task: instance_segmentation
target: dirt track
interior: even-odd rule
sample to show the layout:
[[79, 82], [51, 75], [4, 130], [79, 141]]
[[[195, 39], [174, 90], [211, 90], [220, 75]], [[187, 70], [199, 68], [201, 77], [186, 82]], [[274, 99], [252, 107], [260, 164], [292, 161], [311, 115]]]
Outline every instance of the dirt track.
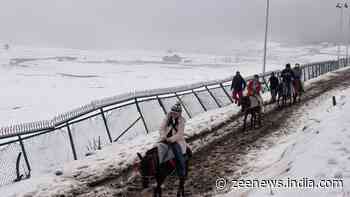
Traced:
[[[271, 142], [261, 143], [265, 137], [273, 135], [275, 136], [288, 135], [288, 129], [282, 130], [280, 129], [288, 120], [301, 106], [326, 92], [336, 88], [344, 88], [350, 86], [350, 69], [336, 73], [336, 75], [332, 75], [328, 78], [314, 83], [307, 88], [307, 92], [303, 97], [301, 102], [290, 107], [286, 107], [282, 109], [278, 109], [271, 105], [267, 107], [267, 111], [264, 116], [263, 126], [260, 128], [242, 132], [241, 124], [241, 118], [235, 119], [208, 135], [202, 137], [209, 137], [217, 132], [226, 133], [223, 137], [209, 144], [194, 155], [191, 162], [189, 177], [185, 186], [187, 196], [213, 196], [207, 193], [215, 191], [215, 182], [218, 176], [227, 176], [240, 177], [248, 172], [242, 170], [242, 166], [244, 166], [244, 162], [243, 158], [250, 149], [259, 149], [263, 146], [272, 146]], [[128, 188], [118, 188], [119, 184], [111, 180], [102, 184], [88, 192], [79, 196], [83, 197], [92, 196], [124, 196], [133, 197], [140, 196], [141, 186], [140, 179], [136, 179], [133, 183], [128, 183]], [[177, 178], [171, 177], [167, 179], [163, 192], [164, 196], [176, 196], [177, 182]]]

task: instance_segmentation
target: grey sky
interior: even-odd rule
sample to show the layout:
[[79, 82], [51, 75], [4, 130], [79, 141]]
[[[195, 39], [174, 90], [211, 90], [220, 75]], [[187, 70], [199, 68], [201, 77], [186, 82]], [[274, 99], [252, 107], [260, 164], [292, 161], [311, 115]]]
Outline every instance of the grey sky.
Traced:
[[[223, 45], [227, 45], [234, 40], [245, 40], [250, 39], [263, 41], [265, 6], [266, 0], [118, 0], [1, 0], [0, 13], [0, 39], [12, 43], [88, 49], [103, 48], [179, 48], [195, 49], [200, 48], [218, 48]], [[299, 41], [335, 41], [338, 30], [339, 11], [335, 7], [337, 0], [271, 0], [271, 30], [270, 39], [294, 42]], [[349, 17], [350, 9], [345, 14]]]

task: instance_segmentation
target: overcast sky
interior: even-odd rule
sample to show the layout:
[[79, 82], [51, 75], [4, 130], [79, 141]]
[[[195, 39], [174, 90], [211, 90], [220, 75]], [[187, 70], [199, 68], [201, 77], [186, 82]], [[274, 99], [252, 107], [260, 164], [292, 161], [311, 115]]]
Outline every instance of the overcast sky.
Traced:
[[[157, 49], [176, 48], [194, 49], [199, 48], [216, 48], [234, 41], [254, 40], [263, 41], [265, 17], [265, 0], [0, 0], [0, 39], [12, 43], [44, 46], [89, 49], [134, 48], [153, 48]], [[271, 14], [270, 39], [278, 41], [280, 40], [292, 42], [303, 41], [335, 41], [338, 30], [340, 10], [335, 8], [335, 4], [340, 0], [271, 0]], [[345, 15], [348, 19], [350, 13], [350, 8]]]

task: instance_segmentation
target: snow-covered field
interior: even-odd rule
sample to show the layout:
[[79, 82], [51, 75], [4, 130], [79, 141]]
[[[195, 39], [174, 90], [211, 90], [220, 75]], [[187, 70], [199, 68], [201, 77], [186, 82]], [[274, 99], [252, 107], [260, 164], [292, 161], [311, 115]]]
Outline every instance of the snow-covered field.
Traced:
[[[268, 187], [246, 187], [234, 188], [233, 191], [225, 195], [218, 195], [221, 197], [228, 197], [241, 196], [248, 197], [279, 196], [287, 197], [291, 196], [324, 197], [336, 196], [343, 197], [350, 195], [350, 152], [349, 148], [350, 140], [350, 119], [349, 115], [350, 105], [350, 89], [340, 90], [339, 89], [326, 93], [308, 105], [303, 106], [297, 113], [301, 117], [295, 117], [288, 128], [281, 129], [293, 129], [293, 134], [279, 139], [277, 138], [269, 139], [277, 143], [271, 148], [260, 150], [254, 150], [247, 154], [247, 158], [257, 158], [250, 161], [249, 165], [244, 167], [250, 172], [240, 179], [245, 180], [257, 180], [261, 181], [272, 180], [283, 181], [283, 184], [288, 184], [288, 180], [297, 180], [304, 184], [314, 181], [315, 184], [324, 184], [323, 180], [342, 180], [343, 187], [338, 186], [326, 188], [302, 188]], [[332, 106], [332, 96], [335, 95], [337, 100], [337, 106]], [[300, 181], [304, 178], [304, 182]]]
[[[0, 49], [0, 89], [2, 93], [0, 97], [0, 126], [5, 126], [23, 122], [51, 119], [56, 115], [88, 103], [94, 100], [138, 90], [169, 87], [216, 79], [225, 78], [233, 74], [238, 69], [245, 75], [261, 72], [262, 53], [263, 43], [249, 42], [251, 43], [239, 43], [230, 51], [219, 54], [190, 53], [178, 51], [174, 52], [184, 58], [184, 62], [175, 64], [162, 62], [162, 57], [169, 54], [165, 51], [87, 51], [68, 49], [38, 48], [33, 47], [13, 46], [8, 50]], [[267, 70], [280, 69], [286, 63], [307, 63], [335, 59], [336, 48], [331, 44], [323, 44], [299, 46], [290, 46], [272, 42], [269, 46]]]

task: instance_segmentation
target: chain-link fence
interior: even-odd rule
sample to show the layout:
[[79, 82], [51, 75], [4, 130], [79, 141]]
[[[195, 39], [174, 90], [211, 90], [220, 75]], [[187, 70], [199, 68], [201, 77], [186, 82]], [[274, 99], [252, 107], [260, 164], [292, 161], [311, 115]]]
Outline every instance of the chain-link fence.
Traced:
[[[83, 158], [106, 145], [114, 142], [130, 140], [137, 136], [156, 131], [159, 127], [164, 116], [173, 104], [180, 101], [184, 110], [184, 117], [188, 119], [209, 110], [226, 106], [232, 103], [230, 86], [231, 78], [227, 79], [195, 84], [187, 86], [121, 95], [90, 103], [70, 112], [60, 115], [49, 121], [42, 121], [17, 125], [0, 129], [0, 185], [6, 184], [43, 173], [51, 172], [60, 167], [66, 162]], [[309, 64], [301, 66], [302, 70], [302, 80], [306, 81], [345, 66], [346, 59], [339, 61], [332, 61]], [[269, 77], [270, 72], [264, 75], [260, 75], [262, 82]], [[281, 71], [275, 71], [279, 77]], [[247, 76], [246, 81], [252, 78]]]

